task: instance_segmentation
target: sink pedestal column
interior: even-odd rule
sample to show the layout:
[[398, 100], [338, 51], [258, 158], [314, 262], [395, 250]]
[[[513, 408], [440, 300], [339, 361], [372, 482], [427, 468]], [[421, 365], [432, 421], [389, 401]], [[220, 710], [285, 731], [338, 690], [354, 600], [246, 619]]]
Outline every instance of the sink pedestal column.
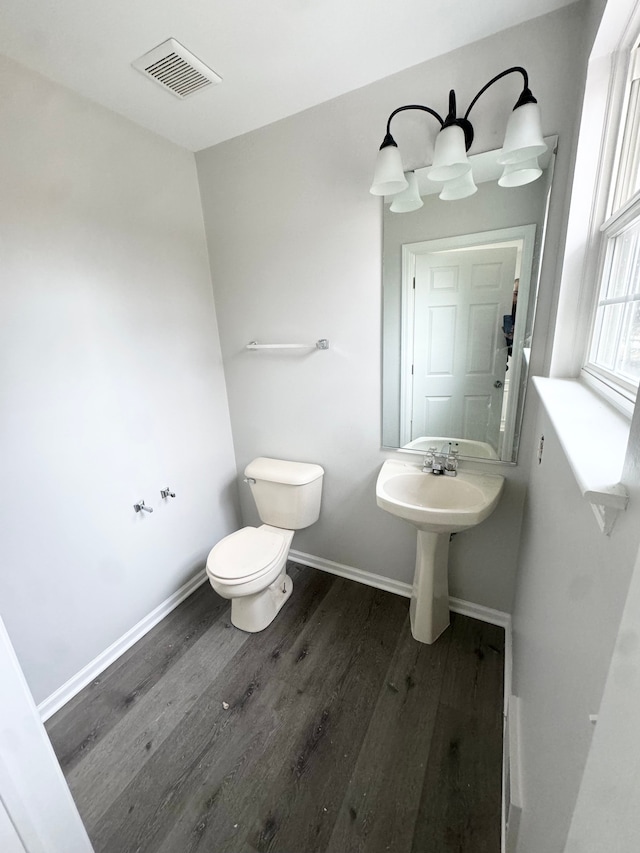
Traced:
[[429, 644], [433, 643], [449, 625], [448, 559], [450, 532], [439, 533], [418, 529], [417, 542], [416, 564], [410, 606], [410, 615], [412, 635], [418, 641]]

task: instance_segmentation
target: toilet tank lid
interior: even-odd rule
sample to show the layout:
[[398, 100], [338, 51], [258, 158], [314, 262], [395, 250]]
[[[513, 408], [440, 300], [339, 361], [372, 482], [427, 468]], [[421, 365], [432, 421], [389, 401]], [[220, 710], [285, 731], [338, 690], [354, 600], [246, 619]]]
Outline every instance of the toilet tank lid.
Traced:
[[258, 457], [247, 465], [244, 472], [245, 477], [277, 483], [292, 485], [303, 485], [311, 482], [323, 476], [324, 472], [323, 468], [318, 464], [296, 462], [262, 457]]

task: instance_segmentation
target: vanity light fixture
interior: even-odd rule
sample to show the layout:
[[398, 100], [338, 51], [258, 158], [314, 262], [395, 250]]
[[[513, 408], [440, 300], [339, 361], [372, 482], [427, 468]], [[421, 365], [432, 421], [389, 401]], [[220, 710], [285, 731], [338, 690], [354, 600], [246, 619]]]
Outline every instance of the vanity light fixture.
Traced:
[[387, 121], [386, 134], [379, 151], [372, 185], [369, 191], [374, 195], [394, 197], [391, 207], [392, 212], [406, 212], [422, 207], [415, 172], [404, 170], [398, 146], [390, 132], [391, 121], [398, 113], [409, 110], [422, 110], [434, 116], [441, 128], [435, 141], [433, 163], [427, 173], [428, 179], [444, 184], [439, 198], [446, 200], [466, 198], [477, 191], [467, 154], [474, 137], [473, 127], [468, 117], [480, 96], [497, 81], [512, 73], [520, 73], [523, 78], [523, 89], [513, 109], [507, 125], [503, 146], [498, 157], [498, 163], [505, 167], [498, 184], [504, 187], [520, 186], [538, 179], [541, 173], [537, 158], [547, 150], [542, 134], [540, 111], [536, 100], [528, 86], [528, 74], [524, 68], [516, 66], [505, 70], [493, 78], [475, 95], [463, 117], [458, 117], [456, 111], [456, 97], [453, 89], [449, 94], [449, 111], [445, 120], [429, 106], [415, 104], [400, 106], [392, 112]]

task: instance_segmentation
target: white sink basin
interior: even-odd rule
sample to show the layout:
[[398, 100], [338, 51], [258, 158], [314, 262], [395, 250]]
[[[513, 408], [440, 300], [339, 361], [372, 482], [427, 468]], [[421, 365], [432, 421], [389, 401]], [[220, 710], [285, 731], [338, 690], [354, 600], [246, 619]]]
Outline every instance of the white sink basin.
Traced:
[[414, 638], [420, 642], [433, 643], [449, 625], [448, 554], [451, 533], [465, 530], [479, 524], [491, 514], [497, 505], [504, 486], [503, 476], [458, 470], [456, 477], [421, 472], [421, 464], [387, 460], [382, 467], [376, 483], [376, 499], [379, 507], [417, 526], [417, 544], [416, 561], [410, 606], [411, 628]]
[[421, 529], [439, 533], [461, 531], [478, 524], [489, 516], [496, 507], [503, 489], [504, 481], [503, 476], [459, 470], [456, 477], [423, 473], [420, 465], [389, 460], [383, 464], [376, 485], [377, 506], [414, 524]]

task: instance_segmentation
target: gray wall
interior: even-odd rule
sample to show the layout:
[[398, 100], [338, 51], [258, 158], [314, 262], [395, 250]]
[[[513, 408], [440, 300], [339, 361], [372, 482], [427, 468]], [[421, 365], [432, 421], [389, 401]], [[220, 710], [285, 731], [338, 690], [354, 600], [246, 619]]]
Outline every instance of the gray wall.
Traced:
[[[3, 617], [35, 699], [40, 702], [162, 602], [201, 567], [211, 545], [237, 525], [235, 466], [195, 165], [193, 155], [3, 58], [0, 62], [0, 112], [3, 130], [0, 146], [2, 310], [0, 314], [0, 450], [2, 471], [0, 605]], [[155, 509], [153, 515], [135, 515], [132, 504], [142, 498]], [[177, 498], [162, 506], [158, 490], [170, 484]]]
[[[531, 86], [543, 109], [545, 134], [559, 133], [560, 145], [551, 205], [549, 248], [539, 303], [540, 341], [534, 341], [533, 365], [541, 361], [555, 282], [555, 266], [562, 238], [564, 203], [580, 82], [581, 16], [575, 5], [507, 31], [196, 155], [238, 466], [261, 454], [317, 462], [326, 468], [324, 503], [319, 523], [295, 536], [294, 549], [403, 581], [411, 580], [415, 556], [415, 529], [376, 508], [373, 486], [381, 463], [388, 454], [380, 450], [381, 280], [382, 202], [368, 193], [374, 162], [389, 113], [400, 104], [418, 101], [446, 111], [448, 88], [455, 87], [460, 104], [468, 104], [480, 85], [502, 69], [520, 63], [529, 70]], [[452, 549], [451, 592], [458, 597], [503, 610], [511, 609], [526, 469], [502, 467], [509, 483], [499, 509], [489, 521], [457, 538]], [[477, 105], [475, 152], [497, 148], [520, 84], [514, 79], [490, 89]], [[248, 341], [314, 341], [321, 336], [331, 339], [331, 350], [304, 355], [246, 352]], [[419, 128], [398, 126], [398, 138], [418, 133], [421, 146], [427, 135]], [[258, 521], [246, 491], [242, 498], [245, 521]], [[523, 430], [524, 459], [533, 440], [530, 416]], [[434, 121], [423, 129], [434, 137]]]

